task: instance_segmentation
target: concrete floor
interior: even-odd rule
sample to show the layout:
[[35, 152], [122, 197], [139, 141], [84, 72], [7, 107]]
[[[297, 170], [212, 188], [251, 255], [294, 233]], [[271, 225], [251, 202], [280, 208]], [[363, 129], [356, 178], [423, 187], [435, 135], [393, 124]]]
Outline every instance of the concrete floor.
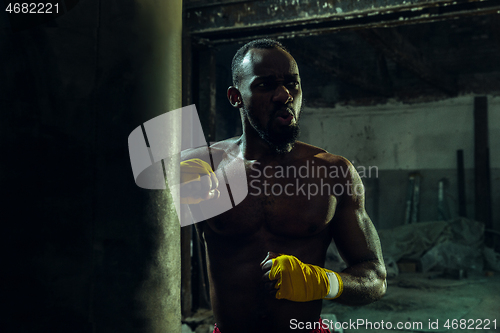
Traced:
[[[326, 317], [330, 314], [335, 314], [337, 321], [343, 324], [345, 329], [338, 329], [334, 332], [476, 332], [480, 331], [491, 332], [500, 332], [500, 273], [495, 273], [492, 277], [478, 274], [471, 274], [466, 278], [460, 279], [446, 278], [436, 273], [404, 273], [395, 278], [388, 281], [388, 288], [386, 296], [379, 301], [369, 305], [360, 307], [344, 306], [334, 302], [324, 301], [322, 317]], [[372, 323], [371, 328], [361, 325], [346, 325], [361, 319]], [[400, 329], [396, 327], [398, 322], [408, 327]], [[444, 326], [449, 318], [450, 328]], [[458, 326], [452, 325], [453, 318]], [[491, 321], [488, 327], [486, 319]], [[392, 329], [388, 329], [387, 325], [392, 325]], [[462, 319], [462, 329], [459, 327]], [[384, 326], [380, 323], [384, 320]]]
[[[398, 277], [388, 280], [388, 287], [387, 294], [379, 301], [365, 306], [357, 307], [345, 306], [332, 301], [324, 301], [323, 305], [322, 318], [338, 322], [337, 326], [333, 325], [330, 331], [339, 333], [360, 332], [461, 332], [500, 332], [500, 273], [495, 273], [492, 277], [479, 274], [471, 274], [466, 278], [461, 279], [445, 278], [440, 273], [402, 273]], [[184, 323], [189, 323], [196, 333], [211, 333], [213, 329], [213, 316], [210, 310], [200, 309], [193, 317], [185, 318]], [[353, 325], [359, 320], [372, 323], [372, 328], [362, 325]], [[472, 329], [460, 329], [460, 320]], [[397, 323], [409, 325], [406, 329], [397, 329]], [[194, 332], [184, 324], [183, 332], [189, 333]], [[341, 322], [345, 328], [335, 329]], [[449, 329], [444, 326], [449, 318]], [[454, 329], [453, 322], [454, 318], [458, 327]], [[490, 320], [489, 326], [486, 325], [486, 319]], [[392, 328], [387, 327], [388, 323], [392, 324]]]

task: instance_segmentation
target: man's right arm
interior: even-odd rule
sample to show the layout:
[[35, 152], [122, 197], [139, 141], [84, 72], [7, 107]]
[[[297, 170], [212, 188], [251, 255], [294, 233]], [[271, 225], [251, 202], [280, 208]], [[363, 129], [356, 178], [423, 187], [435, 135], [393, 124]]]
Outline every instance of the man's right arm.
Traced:
[[181, 186], [180, 190], [181, 194], [181, 203], [188, 204], [196, 204], [202, 201], [220, 197], [220, 193], [217, 188], [219, 184], [216, 176], [212, 169], [209, 151], [208, 147], [200, 147], [202, 148], [190, 149], [181, 152], [181, 157], [180, 180]]

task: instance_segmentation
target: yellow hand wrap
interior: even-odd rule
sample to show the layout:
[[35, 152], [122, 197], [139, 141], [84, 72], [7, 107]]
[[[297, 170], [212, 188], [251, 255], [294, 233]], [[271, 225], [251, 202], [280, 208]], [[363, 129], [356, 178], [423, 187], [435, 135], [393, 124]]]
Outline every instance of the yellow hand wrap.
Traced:
[[[343, 290], [343, 284], [341, 278], [336, 272], [313, 265], [303, 263], [294, 256], [286, 255], [280, 255], [279, 257], [272, 259], [273, 264], [269, 276], [269, 280], [278, 280], [275, 286], [278, 290], [276, 294], [276, 299], [287, 299], [292, 301], [301, 302], [323, 299], [333, 299], [339, 297]], [[337, 288], [330, 291], [331, 281], [338, 289], [336, 293]], [[339, 281], [337, 286], [335, 280]]]
[[[191, 159], [181, 162], [180, 165], [181, 183], [183, 184], [188, 183], [194, 181], [199, 181], [201, 178], [201, 176], [210, 175], [213, 171], [210, 165], [204, 161], [200, 159], [194, 158], [196, 159]], [[197, 204], [203, 200], [202, 198], [186, 197], [181, 197], [181, 204]]]

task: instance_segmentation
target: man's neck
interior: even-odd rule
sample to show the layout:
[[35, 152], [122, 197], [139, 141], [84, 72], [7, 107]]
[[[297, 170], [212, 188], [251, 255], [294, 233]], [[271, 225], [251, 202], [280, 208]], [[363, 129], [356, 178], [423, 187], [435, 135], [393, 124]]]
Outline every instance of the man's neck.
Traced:
[[264, 140], [260, 136], [253, 128], [246, 128], [243, 125], [243, 133], [239, 140], [238, 140], [243, 157], [247, 160], [272, 160], [276, 161], [285, 160], [289, 159], [293, 153], [293, 145], [290, 146], [287, 152], [283, 153], [279, 153]]

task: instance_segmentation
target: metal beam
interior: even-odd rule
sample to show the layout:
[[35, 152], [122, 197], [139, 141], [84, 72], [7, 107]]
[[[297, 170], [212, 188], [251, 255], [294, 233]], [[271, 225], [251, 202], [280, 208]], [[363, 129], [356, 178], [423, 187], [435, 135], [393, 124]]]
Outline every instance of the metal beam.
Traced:
[[498, 0], [362, 0], [355, 1], [335, 0], [227, 0], [221, 1], [205, 0], [193, 1], [185, 1], [184, 17], [189, 33], [200, 43], [221, 43], [247, 40], [263, 36], [280, 37], [290, 37], [304, 35], [316, 34], [344, 29], [383, 27], [448, 19], [461, 16], [497, 13], [500, 9], [500, 4]]
[[421, 53], [418, 48], [413, 45], [403, 36], [394, 29], [365, 29], [357, 31], [365, 40], [373, 46], [381, 51], [384, 55], [400, 65], [416, 74], [420, 79], [452, 96], [457, 94], [457, 85], [454, 79], [428, 61]]
[[[475, 173], [475, 220], [485, 223], [485, 229], [493, 229], [491, 191], [491, 183], [489, 151], [488, 113], [488, 101], [486, 96], [478, 96], [474, 98], [474, 155], [475, 165], [474, 169]], [[485, 241], [486, 245], [491, 247], [493, 240], [489, 234]]]
[[[192, 226], [185, 226], [181, 228], [181, 313], [184, 318], [191, 316], [192, 312], [192, 273], [191, 256]], [[192, 87], [193, 82], [192, 67], [192, 52], [191, 48], [192, 42], [188, 35], [184, 35], [182, 41], [182, 106], [193, 104]], [[185, 205], [181, 205], [181, 214], [186, 214], [184, 218], [188, 219]]]
[[374, 77], [368, 76], [366, 72], [351, 66], [342, 66], [342, 59], [333, 56], [331, 52], [325, 52], [319, 49], [305, 39], [300, 41], [301, 48], [294, 48], [292, 54], [298, 58], [305, 62], [311, 63], [317, 66], [318, 70], [325, 73], [329, 73], [343, 81], [349, 83], [376, 94], [385, 97], [392, 97], [393, 93], [384, 82]]

